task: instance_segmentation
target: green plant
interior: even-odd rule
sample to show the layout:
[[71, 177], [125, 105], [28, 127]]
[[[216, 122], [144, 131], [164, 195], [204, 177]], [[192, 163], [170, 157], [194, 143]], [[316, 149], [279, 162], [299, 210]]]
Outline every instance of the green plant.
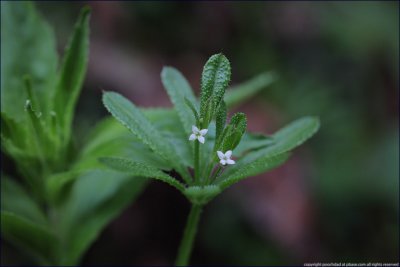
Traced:
[[[247, 93], [246, 87], [229, 92], [225, 95], [231, 75], [230, 63], [224, 55], [217, 54], [210, 57], [204, 67], [201, 82], [201, 92], [200, 101], [197, 100], [189, 84], [179, 71], [171, 67], [165, 67], [161, 74], [163, 84], [174, 106], [174, 110], [163, 113], [163, 119], [164, 125], [155, 125], [149, 119], [139, 108], [118, 93], [108, 92], [103, 93], [103, 103], [110, 113], [123, 125], [131, 131], [136, 138], [142, 142], [145, 147], [165, 163], [165, 167], [161, 168], [146, 162], [141, 162], [130, 158], [112, 157], [104, 157], [100, 160], [106, 165], [115, 170], [137, 176], [156, 179], [163, 181], [174, 187], [185, 195], [192, 205], [191, 209], [176, 260], [176, 265], [184, 265], [188, 264], [202, 209], [210, 201], [228, 187], [248, 177], [262, 173], [280, 165], [288, 159], [291, 150], [300, 145], [314, 134], [319, 129], [319, 120], [314, 117], [305, 117], [292, 123], [270, 136], [246, 133], [246, 116], [242, 113], [235, 113], [226, 124], [227, 110], [237, 100]], [[172, 177], [167, 173], [173, 168], [181, 177]], [[239, 158], [236, 162], [231, 159], [232, 155]], [[190, 169], [194, 170], [191, 175]]]
[[[50, 27], [35, 10], [32, 2], [1, 2], [1, 148], [3, 153], [14, 161], [16, 172], [2, 167], [1, 176], [1, 230], [2, 240], [6, 240], [30, 257], [35, 264], [58, 265], [75, 265], [106, 224], [111, 220], [139, 194], [146, 184], [142, 179], [104, 169], [97, 161], [98, 156], [110, 155], [133, 156], [125, 149], [135, 143], [124, 128], [107, 119], [100, 123], [85, 141], [82, 149], [78, 149], [73, 138], [72, 123], [74, 110], [84, 78], [87, 66], [89, 34], [89, 8], [83, 8], [59, 66], [53, 33]], [[109, 145], [109, 136], [123, 141]]]
[[[77, 147], [72, 124], [76, 104], [83, 82], [87, 66], [89, 35], [89, 8], [84, 8], [79, 17], [60, 64], [56, 50], [54, 34], [50, 27], [37, 12], [32, 2], [20, 2], [2, 1], [1, 9], [1, 151], [13, 162], [15, 169], [2, 166], [1, 175], [1, 228], [2, 242], [6, 240], [26, 255], [36, 264], [53, 265], [77, 265], [84, 253], [106, 225], [134, 200], [147, 184], [140, 176], [147, 176], [155, 170], [169, 170], [175, 167], [186, 174], [186, 178], [191, 179], [185, 167], [181, 167], [181, 159], [186, 167], [191, 165], [183, 131], [175, 126], [179, 117], [174, 109], [141, 109], [138, 113], [145, 117], [143, 127], [149, 124], [158, 130], [144, 136], [135, 136], [112, 118], [104, 118]], [[237, 88], [226, 98], [228, 105], [238, 104], [269, 85], [275, 79], [271, 73], [263, 73]], [[176, 166], [159, 156], [146, 149], [154, 136], [160, 138], [156, 146], [164, 146], [159, 131], [164, 135], [170, 135], [168, 139], [182, 148]], [[139, 168], [137, 173], [124, 173], [111, 170], [99, 162], [98, 158], [107, 156], [127, 158], [151, 169]], [[255, 136], [248, 136], [246, 141], [256, 147], [271, 142]], [[184, 79], [170, 69], [179, 84], [188, 90], [189, 86]], [[160, 171], [153, 176], [169, 180], [167, 174]], [[171, 182], [183, 190], [182, 184], [172, 178]], [[183, 113], [179, 116], [187, 116], [187, 124], [191, 124], [190, 114]], [[179, 102], [181, 91], [176, 92]], [[188, 108], [183, 104], [183, 110]]]

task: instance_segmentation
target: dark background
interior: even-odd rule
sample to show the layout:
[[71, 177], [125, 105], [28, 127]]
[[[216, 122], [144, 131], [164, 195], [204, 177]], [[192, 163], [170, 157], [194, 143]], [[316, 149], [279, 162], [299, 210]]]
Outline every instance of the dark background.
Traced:
[[[164, 65], [175, 66], [186, 76], [197, 93], [203, 65], [210, 55], [223, 51], [232, 64], [232, 86], [265, 71], [274, 71], [280, 78], [258, 96], [236, 109], [247, 113], [250, 131], [272, 133], [290, 121], [305, 115], [318, 115], [321, 120], [321, 128], [317, 135], [295, 152], [285, 165], [267, 174], [252, 178], [234, 186], [213, 201], [204, 211], [192, 259], [193, 264], [265, 265], [300, 264], [307, 262], [399, 262], [399, 256], [399, 21], [399, 2], [202, 2], [103, 2], [38, 2], [37, 6], [56, 32], [60, 52], [62, 51], [81, 7], [86, 4], [92, 7], [90, 57], [88, 73], [78, 108], [75, 131], [79, 141], [107, 113], [101, 102], [101, 90], [119, 91], [140, 106], [171, 106], [160, 80], [160, 72]], [[136, 202], [108, 226], [83, 259], [83, 265], [171, 264], [174, 260], [189, 208], [186, 199], [167, 185], [154, 182], [149, 185]]]

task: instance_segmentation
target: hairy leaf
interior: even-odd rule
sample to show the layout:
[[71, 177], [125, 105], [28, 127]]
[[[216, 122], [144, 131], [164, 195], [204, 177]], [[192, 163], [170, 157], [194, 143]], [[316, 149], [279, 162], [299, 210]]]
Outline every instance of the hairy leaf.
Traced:
[[225, 152], [229, 150], [234, 150], [239, 143], [242, 137], [246, 130], [247, 122], [247, 121], [246, 117], [244, 113], [235, 113], [232, 117], [230, 121], [230, 122], [217, 142], [214, 151], [215, 151], [219, 150]]
[[287, 159], [289, 155], [288, 153], [283, 153], [278, 155], [273, 156], [269, 156], [269, 155], [261, 157], [254, 161], [250, 163], [243, 165], [238, 165], [238, 167], [233, 167], [230, 175], [218, 183], [222, 190], [235, 183], [241, 180], [264, 172], [271, 169], [275, 168], [284, 163]]
[[224, 101], [221, 101], [216, 114], [216, 131], [215, 138], [218, 140], [219, 137], [222, 133], [225, 126], [227, 114], [227, 109], [226, 105]]
[[[222, 54], [217, 54], [212, 56], [211, 56], [204, 66], [201, 81], [201, 89], [200, 112], [200, 117], [204, 119], [211, 106], [213, 105], [214, 109], [218, 106], [220, 102], [223, 98], [224, 94], [230, 80], [231, 73], [231, 69], [230, 64], [227, 58]], [[207, 127], [209, 123], [209, 120], [203, 122], [203, 126]], [[213, 104], [209, 103], [213, 101]], [[212, 114], [214, 113], [212, 109]]]
[[207, 185], [205, 186], [191, 186], [186, 188], [184, 192], [184, 194], [191, 202], [192, 203], [198, 205], [205, 205], [221, 192], [221, 190], [219, 186], [215, 185]]
[[179, 71], [174, 68], [170, 67], [164, 67], [161, 73], [161, 78], [164, 86], [173, 104], [185, 131], [188, 135], [191, 131], [191, 126], [195, 124], [195, 118], [191, 113], [193, 107], [187, 105], [188, 102], [193, 106], [193, 103], [196, 103], [196, 99], [191, 88], [189, 84], [183, 75]]
[[112, 92], [107, 92], [103, 94], [103, 102], [105, 106], [114, 117], [127, 128], [139, 139], [153, 150], [153, 152], [160, 156], [171, 164], [183, 177], [188, 183], [191, 179], [188, 172], [181, 163], [182, 161], [172, 146], [155, 128], [151, 123], [135, 105], [119, 94]]
[[166, 183], [174, 187], [180, 191], [184, 191], [184, 186], [178, 181], [172, 177], [156, 168], [150, 165], [145, 164], [132, 161], [132, 160], [124, 158], [102, 157], [104, 158], [100, 158], [100, 161], [111, 168], [115, 170], [128, 173], [134, 176], [139, 176], [141, 177], [157, 179]]
[[222, 180], [229, 176], [233, 175], [235, 171], [246, 165], [251, 164], [255, 161], [261, 159], [266, 159], [273, 158], [278, 155], [282, 155], [287, 152], [302, 144], [313, 135], [315, 134], [319, 127], [319, 120], [314, 117], [304, 117], [293, 122], [277, 132], [272, 136], [273, 140], [273, 144], [271, 145], [253, 152], [249, 153], [239, 160], [235, 166], [227, 170], [218, 180]]

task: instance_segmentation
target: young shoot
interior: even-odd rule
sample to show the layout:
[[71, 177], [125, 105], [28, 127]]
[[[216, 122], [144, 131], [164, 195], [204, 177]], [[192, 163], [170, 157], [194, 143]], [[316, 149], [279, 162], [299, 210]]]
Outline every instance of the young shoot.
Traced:
[[[210, 57], [204, 67], [201, 80], [201, 92], [200, 99], [196, 98], [189, 84], [180, 72], [171, 67], [165, 67], [161, 74], [163, 84], [174, 106], [175, 120], [171, 129], [152, 124], [139, 108], [118, 93], [110, 92], [105, 92], [103, 96], [103, 103], [110, 113], [121, 123], [130, 130], [135, 137], [143, 142], [168, 168], [161, 169], [148, 163], [138, 162], [132, 159], [109, 157], [100, 159], [103, 163], [116, 170], [128, 173], [132, 175], [155, 179], [165, 182], [179, 190], [193, 204], [191, 209], [176, 260], [176, 265], [181, 266], [188, 265], [193, 243], [203, 207], [216, 196], [230, 186], [244, 179], [272, 169], [282, 164], [288, 159], [290, 151], [304, 142], [314, 134], [319, 128], [319, 120], [314, 117], [306, 117], [298, 120], [288, 125], [271, 136], [263, 136], [257, 135], [257, 142], [251, 142], [256, 136], [246, 132], [247, 120], [246, 115], [240, 112], [233, 114], [227, 124], [228, 109], [237, 102], [238, 95], [245, 97], [248, 93], [239, 89], [225, 94], [231, 75], [231, 68], [228, 59], [222, 54], [217, 54]], [[165, 172], [173, 168], [181, 177], [173, 177]], [[181, 136], [180, 140], [176, 140], [177, 136]], [[167, 134], [172, 131], [177, 134]], [[241, 143], [242, 138], [247, 141]], [[229, 94], [235, 95], [234, 99]]]

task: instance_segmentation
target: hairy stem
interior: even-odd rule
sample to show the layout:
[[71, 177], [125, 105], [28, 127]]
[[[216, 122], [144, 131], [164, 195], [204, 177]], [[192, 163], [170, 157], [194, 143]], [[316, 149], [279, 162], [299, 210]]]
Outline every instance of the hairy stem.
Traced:
[[195, 145], [194, 154], [194, 163], [195, 179], [194, 178], [195, 183], [197, 183], [199, 179], [199, 156], [200, 150], [199, 141], [195, 141], [194, 147]]
[[201, 212], [203, 207], [200, 205], [193, 204], [188, 218], [183, 237], [181, 241], [176, 260], [175, 265], [180, 266], [187, 266], [189, 263], [189, 259], [193, 246], [193, 244], [197, 230]]

